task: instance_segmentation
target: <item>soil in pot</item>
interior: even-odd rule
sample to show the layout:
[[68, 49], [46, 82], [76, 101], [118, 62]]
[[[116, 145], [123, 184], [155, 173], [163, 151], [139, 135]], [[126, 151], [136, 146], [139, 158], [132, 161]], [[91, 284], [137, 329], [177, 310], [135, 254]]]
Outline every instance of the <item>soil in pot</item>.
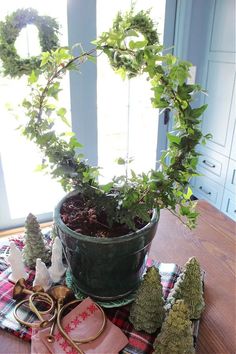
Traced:
[[[103, 210], [100, 209], [98, 213], [96, 206], [92, 204], [90, 200], [81, 199], [81, 195], [76, 195], [67, 199], [63, 204], [60, 211], [62, 221], [71, 229], [76, 232], [81, 234], [90, 236], [107, 238], [116, 237], [128, 234], [133, 231], [123, 224], [113, 224], [112, 228], [108, 226], [107, 217]], [[144, 227], [146, 223], [137, 218], [135, 221], [136, 229], [140, 229]], [[151, 219], [151, 212], [150, 217]]]

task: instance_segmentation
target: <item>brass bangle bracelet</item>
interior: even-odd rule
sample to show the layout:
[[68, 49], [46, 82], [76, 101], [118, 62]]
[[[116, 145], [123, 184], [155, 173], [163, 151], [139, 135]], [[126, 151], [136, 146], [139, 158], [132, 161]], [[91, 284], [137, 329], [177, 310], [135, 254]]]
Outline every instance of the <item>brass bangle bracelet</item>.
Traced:
[[99, 337], [99, 336], [104, 330], [106, 323], [106, 317], [104, 312], [102, 308], [97, 304], [96, 305], [99, 309], [102, 315], [102, 323], [101, 327], [97, 333], [93, 336], [83, 339], [82, 338], [80, 339], [75, 340], [70, 337], [64, 330], [61, 324], [61, 322], [62, 316], [65, 310], [70, 306], [77, 303], [81, 302], [83, 300], [73, 300], [62, 307], [58, 314], [57, 320], [57, 324], [59, 331], [62, 335], [75, 349], [79, 351], [79, 353], [83, 353], [79, 347], [77, 346], [80, 344], [87, 343], [92, 341]]
[[[17, 312], [20, 307], [24, 304], [29, 302], [29, 300], [27, 299], [25, 299], [16, 304], [13, 312], [14, 318], [21, 324], [28, 327], [33, 328], [39, 328], [41, 323], [39, 322], [33, 323], [35, 322], [28, 322], [23, 320], [18, 316]], [[48, 321], [49, 324], [55, 317], [55, 315], [53, 315]], [[48, 304], [52, 303], [50, 302], [48, 302], [45, 298], [44, 301]]]

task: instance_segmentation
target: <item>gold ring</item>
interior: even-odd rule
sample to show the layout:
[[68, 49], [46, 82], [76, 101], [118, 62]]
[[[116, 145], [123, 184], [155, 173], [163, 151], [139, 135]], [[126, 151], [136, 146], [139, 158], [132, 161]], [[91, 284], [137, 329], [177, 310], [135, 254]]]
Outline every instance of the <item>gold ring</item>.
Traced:
[[102, 317], [102, 323], [101, 327], [98, 332], [94, 335], [84, 339], [80, 339], [74, 340], [66, 333], [61, 324], [61, 320], [63, 312], [70, 306], [76, 303], [78, 303], [82, 301], [83, 300], [73, 300], [62, 307], [58, 314], [57, 321], [58, 328], [63, 337], [77, 350], [80, 352], [78, 353], [83, 353], [83, 352], [79, 347], [78, 345], [81, 344], [87, 343], [92, 341], [99, 337], [99, 336], [104, 330], [106, 323], [106, 317], [104, 312], [102, 308], [97, 304], [96, 305], [99, 309], [101, 311]]

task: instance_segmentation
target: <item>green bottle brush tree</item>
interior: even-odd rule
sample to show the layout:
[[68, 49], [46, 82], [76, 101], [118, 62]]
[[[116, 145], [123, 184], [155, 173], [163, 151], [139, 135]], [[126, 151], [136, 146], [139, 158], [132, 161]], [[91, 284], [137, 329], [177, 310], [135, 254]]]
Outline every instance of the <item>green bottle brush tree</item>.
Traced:
[[46, 264], [50, 262], [51, 253], [49, 248], [45, 244], [43, 235], [36, 217], [30, 213], [27, 217], [25, 223], [25, 233], [23, 253], [23, 258], [26, 265], [31, 268], [35, 268], [37, 258], [41, 258], [42, 261]]
[[167, 299], [167, 308], [171, 306], [179, 299], [183, 299], [185, 303], [188, 307], [190, 315], [190, 319], [199, 319], [203, 310], [204, 310], [205, 305], [203, 297], [203, 285], [200, 265], [198, 261], [194, 256], [188, 260], [184, 266], [184, 270], [180, 275], [177, 280]]
[[192, 333], [191, 322], [189, 319], [189, 311], [187, 306], [183, 300], [177, 300], [170, 311], [166, 317], [164, 322], [160, 333], [157, 337], [154, 343], [154, 354], [194, 354], [195, 352], [193, 344], [193, 337]]
[[140, 286], [137, 291], [136, 297], [134, 302], [131, 307], [130, 312], [129, 320], [134, 326], [137, 331], [142, 330], [148, 333], [154, 333], [157, 329], [161, 327], [165, 315], [164, 302], [162, 290], [161, 280], [159, 272], [157, 268], [153, 266], [148, 269]]

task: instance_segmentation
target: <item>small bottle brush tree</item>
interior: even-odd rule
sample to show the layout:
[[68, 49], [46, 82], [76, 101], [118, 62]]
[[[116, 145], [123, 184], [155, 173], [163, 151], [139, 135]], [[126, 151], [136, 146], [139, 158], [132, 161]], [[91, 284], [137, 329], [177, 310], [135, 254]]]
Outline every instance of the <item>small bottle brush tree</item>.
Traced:
[[137, 291], [136, 298], [134, 302], [131, 307], [129, 320], [133, 325], [136, 330], [143, 330], [148, 333], [154, 333], [157, 329], [161, 327], [165, 315], [163, 295], [162, 290], [161, 280], [159, 272], [157, 268], [153, 266], [148, 269], [140, 286]]
[[160, 333], [157, 337], [154, 343], [154, 350], [153, 354], [191, 354], [195, 353], [193, 343], [193, 339], [191, 323], [189, 319], [189, 311], [183, 300], [177, 300], [173, 306], [169, 313], [166, 317], [164, 322]]
[[183, 299], [185, 303], [189, 309], [191, 319], [199, 319], [203, 310], [205, 306], [203, 295], [203, 286], [202, 281], [201, 270], [200, 265], [198, 261], [195, 257], [191, 257], [186, 263], [183, 271], [180, 275], [176, 282], [167, 299], [167, 307], [173, 305], [177, 299]]
[[50, 251], [48, 247], [46, 247], [44, 242], [43, 235], [41, 231], [40, 226], [38, 222], [36, 217], [32, 214], [31, 213], [27, 216], [26, 220], [25, 225], [26, 232], [25, 230], [25, 239], [24, 243], [25, 243], [23, 250], [23, 257], [25, 264], [31, 268], [35, 268], [37, 258], [40, 258], [44, 263], [48, 263], [50, 260]]

